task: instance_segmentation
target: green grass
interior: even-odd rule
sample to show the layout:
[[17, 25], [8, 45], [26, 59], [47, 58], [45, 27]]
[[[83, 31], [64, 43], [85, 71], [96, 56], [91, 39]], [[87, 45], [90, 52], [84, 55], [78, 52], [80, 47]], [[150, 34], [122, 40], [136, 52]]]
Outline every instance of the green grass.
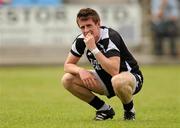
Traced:
[[62, 87], [60, 80], [63, 74], [63, 70], [62, 67], [1, 67], [0, 70], [0, 128], [179, 128], [180, 126], [180, 78], [180, 66], [162, 66], [143, 66], [142, 70], [144, 74], [145, 81], [141, 92], [135, 96], [135, 101], [134, 99], [137, 115], [135, 121], [123, 121], [122, 118], [123, 115], [122, 106], [117, 97], [115, 97], [109, 100], [105, 97], [101, 96], [106, 102], [112, 105], [116, 112], [116, 116], [111, 120], [100, 122], [93, 121], [95, 110], [91, 107], [73, 96]]

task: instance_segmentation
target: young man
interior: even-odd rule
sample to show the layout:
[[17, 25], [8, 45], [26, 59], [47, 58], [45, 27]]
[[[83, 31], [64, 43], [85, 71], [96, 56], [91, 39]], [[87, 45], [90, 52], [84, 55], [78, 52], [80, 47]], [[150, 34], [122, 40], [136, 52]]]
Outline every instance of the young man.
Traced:
[[[113, 29], [102, 26], [100, 26], [100, 20], [99, 16], [96, 11], [90, 8], [84, 8], [78, 12], [76, 21], [78, 25], [82, 32], [74, 41], [70, 52], [66, 60], [64, 65], [64, 69], [65, 73], [62, 79], [62, 82], [65, 88], [75, 96], [84, 101], [96, 109], [96, 115], [95, 120], [105, 120], [110, 118], [112, 119], [115, 114], [113, 108], [98, 97], [92, 92], [99, 93], [97, 94], [105, 95], [110, 98], [116, 95], [121, 101], [123, 105], [124, 111], [124, 120], [135, 120], [135, 111], [133, 103], [133, 95], [140, 91], [143, 81], [143, 77], [138, 65], [136, 61], [128, 50], [123, 41], [120, 35], [115, 31]], [[77, 63], [79, 61], [85, 50], [86, 50], [86, 55], [89, 61], [93, 65], [94, 70], [87, 70], [83, 68], [78, 66]]]

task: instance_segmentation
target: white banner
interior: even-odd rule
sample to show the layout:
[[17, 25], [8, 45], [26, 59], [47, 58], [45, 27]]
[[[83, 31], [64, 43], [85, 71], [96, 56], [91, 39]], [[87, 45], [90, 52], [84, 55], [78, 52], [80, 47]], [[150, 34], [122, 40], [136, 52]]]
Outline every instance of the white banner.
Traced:
[[130, 5], [112, 5], [102, 6], [90, 5], [92, 6], [86, 5], [64, 5], [57, 7], [35, 7], [31, 8], [25, 7], [27, 8], [19, 7], [18, 8], [8, 7], [0, 8], [0, 45], [52, 45], [56, 44], [71, 45], [76, 36], [80, 33], [79, 29], [76, 24], [76, 15], [80, 8], [86, 7], [90, 7], [96, 9], [100, 15], [102, 21], [102, 25], [109, 27], [111, 27], [119, 32], [122, 36], [127, 44], [132, 45], [137, 45], [141, 40], [141, 11], [140, 7], [136, 4], [132, 4]]

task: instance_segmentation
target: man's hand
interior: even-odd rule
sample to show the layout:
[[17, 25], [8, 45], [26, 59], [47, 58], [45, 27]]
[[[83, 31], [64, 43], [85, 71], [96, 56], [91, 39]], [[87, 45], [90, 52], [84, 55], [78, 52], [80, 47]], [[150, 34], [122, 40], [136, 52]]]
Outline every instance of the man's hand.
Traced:
[[93, 35], [92, 33], [91, 35], [90, 31], [85, 37], [84, 40], [86, 47], [90, 50], [94, 49], [95, 47], [96, 49], [95, 39]]
[[81, 80], [83, 81], [84, 85], [88, 86], [86, 87], [91, 87], [96, 86], [96, 78], [88, 71], [84, 69], [79, 69], [79, 75]]

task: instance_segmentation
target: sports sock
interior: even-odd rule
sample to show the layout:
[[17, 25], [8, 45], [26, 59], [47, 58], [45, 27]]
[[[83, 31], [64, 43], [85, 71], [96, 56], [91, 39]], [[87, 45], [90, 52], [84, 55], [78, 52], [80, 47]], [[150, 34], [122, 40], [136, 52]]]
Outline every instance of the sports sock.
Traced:
[[104, 103], [104, 105], [99, 109], [97, 110], [99, 111], [106, 110], [110, 109], [110, 106]]
[[123, 107], [125, 111], [131, 111], [133, 108], [133, 101], [132, 101], [127, 104], [123, 104]]
[[101, 108], [105, 103], [105, 102], [96, 96], [95, 96], [89, 104], [97, 110]]

